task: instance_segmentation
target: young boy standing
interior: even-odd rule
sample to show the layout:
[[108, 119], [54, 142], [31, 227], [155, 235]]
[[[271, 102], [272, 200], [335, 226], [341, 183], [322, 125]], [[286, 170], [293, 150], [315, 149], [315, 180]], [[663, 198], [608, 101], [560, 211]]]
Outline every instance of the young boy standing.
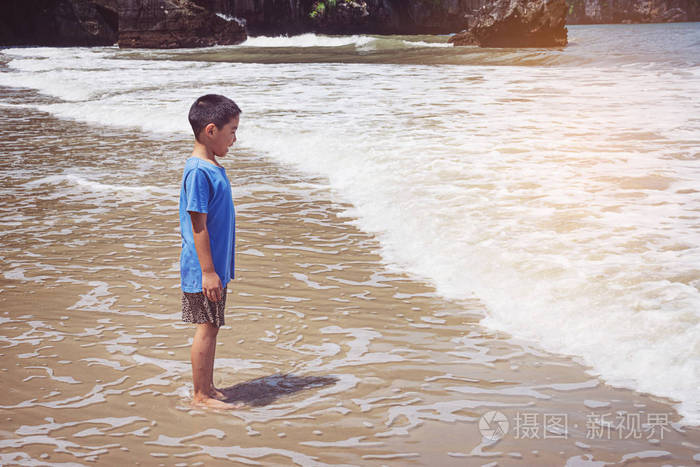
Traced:
[[186, 161], [182, 178], [179, 209], [182, 250], [180, 259], [182, 298], [182, 320], [197, 325], [191, 349], [191, 357], [194, 391], [193, 404], [216, 408], [235, 408], [239, 405], [223, 403], [224, 395], [213, 385], [213, 370], [217, 335], [220, 326], [224, 324], [224, 315], [228, 283], [234, 274], [235, 214], [230, 183], [225, 170], [216, 159], [227, 155], [228, 149], [235, 141], [241, 110], [232, 100], [220, 95], [208, 94], [198, 98], [190, 108], [189, 119], [195, 138], [192, 155]]

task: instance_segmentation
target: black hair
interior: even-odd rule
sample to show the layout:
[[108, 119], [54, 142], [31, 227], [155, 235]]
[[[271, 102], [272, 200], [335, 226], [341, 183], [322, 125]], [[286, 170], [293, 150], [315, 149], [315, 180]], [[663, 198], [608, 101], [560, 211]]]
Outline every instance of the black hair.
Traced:
[[190, 108], [188, 118], [193, 130], [196, 139], [198, 139], [199, 134], [208, 124], [213, 123], [220, 129], [241, 113], [241, 110], [234, 101], [222, 95], [214, 94], [208, 94], [200, 97], [194, 102]]

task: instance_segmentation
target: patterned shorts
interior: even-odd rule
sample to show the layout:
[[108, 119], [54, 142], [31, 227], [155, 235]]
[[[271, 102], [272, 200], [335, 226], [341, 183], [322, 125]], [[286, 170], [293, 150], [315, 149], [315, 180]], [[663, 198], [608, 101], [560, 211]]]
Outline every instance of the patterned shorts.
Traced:
[[227, 294], [227, 288], [223, 287], [222, 301], [217, 302], [211, 301], [205, 297], [202, 292], [194, 293], [183, 292], [182, 297], [182, 321], [192, 323], [210, 323], [217, 327], [219, 327], [225, 324], [224, 314]]

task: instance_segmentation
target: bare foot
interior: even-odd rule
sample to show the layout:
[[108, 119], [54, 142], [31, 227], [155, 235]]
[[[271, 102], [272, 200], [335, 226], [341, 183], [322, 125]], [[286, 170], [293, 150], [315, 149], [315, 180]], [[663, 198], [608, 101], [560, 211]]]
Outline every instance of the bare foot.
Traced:
[[227, 403], [220, 400], [209, 397], [210, 398], [195, 399], [192, 401], [192, 405], [198, 407], [229, 410], [242, 408], [244, 404], [240, 403]]

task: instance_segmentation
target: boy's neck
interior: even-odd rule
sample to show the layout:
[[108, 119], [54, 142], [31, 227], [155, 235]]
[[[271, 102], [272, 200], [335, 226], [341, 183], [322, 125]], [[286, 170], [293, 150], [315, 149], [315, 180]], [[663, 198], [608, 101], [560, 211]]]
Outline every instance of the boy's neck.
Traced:
[[192, 156], [205, 160], [217, 166], [221, 167], [216, 158], [215, 154], [208, 148], [200, 142], [195, 140]]

